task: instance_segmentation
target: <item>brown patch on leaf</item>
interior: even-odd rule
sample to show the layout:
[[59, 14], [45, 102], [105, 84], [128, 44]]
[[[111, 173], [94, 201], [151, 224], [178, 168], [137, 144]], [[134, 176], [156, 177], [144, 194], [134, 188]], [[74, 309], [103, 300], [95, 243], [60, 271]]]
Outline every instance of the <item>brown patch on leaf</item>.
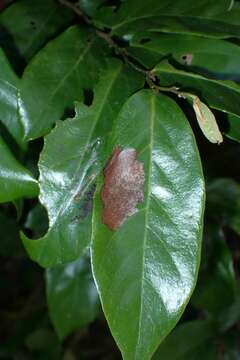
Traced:
[[190, 54], [184, 54], [182, 57], [182, 58], [185, 62], [187, 65], [191, 65], [192, 63], [193, 58], [193, 54], [189, 53]]
[[108, 226], [112, 230], [116, 230], [126, 219], [128, 217], [134, 214], [137, 210], [136, 205], [144, 200], [144, 170], [143, 163], [136, 159], [137, 153], [135, 149], [129, 148], [122, 150], [118, 146], [113, 152], [111, 157], [104, 171], [104, 184], [101, 193], [101, 197], [104, 207], [103, 206], [102, 220], [104, 224]]

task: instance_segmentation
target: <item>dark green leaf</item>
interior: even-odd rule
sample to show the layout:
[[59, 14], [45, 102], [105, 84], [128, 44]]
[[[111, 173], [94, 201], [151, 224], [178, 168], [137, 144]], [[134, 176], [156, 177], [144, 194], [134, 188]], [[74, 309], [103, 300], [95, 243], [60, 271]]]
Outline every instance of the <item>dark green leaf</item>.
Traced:
[[0, 120], [4, 125], [15, 140], [21, 147], [25, 147], [23, 137], [24, 133], [23, 131], [23, 127], [20, 120], [18, 110], [18, 95], [19, 79], [13, 71], [10, 66], [3, 51], [0, 49], [0, 104]]
[[192, 303], [199, 308], [214, 314], [215, 315], [221, 315], [225, 308], [231, 305], [235, 299], [235, 288], [236, 284], [232, 258], [231, 254], [225, 242], [224, 233], [216, 226], [212, 224], [207, 226], [207, 231], [205, 240], [206, 244], [205, 244], [203, 256], [207, 257], [207, 264], [202, 269], [198, 283], [192, 298]]
[[230, 137], [229, 138], [238, 142], [240, 142], [240, 118], [239, 116], [231, 115], [233, 114], [228, 114], [227, 118], [229, 126], [229, 128], [226, 132], [226, 136]]
[[165, 62], [161, 62], [153, 69], [153, 73], [159, 77], [161, 86], [170, 86], [174, 85], [180, 88], [181, 91], [186, 91], [192, 93], [199, 96], [199, 98], [211, 107], [226, 112], [240, 116], [240, 86], [230, 81], [223, 81], [213, 80], [194, 73], [182, 71], [172, 67], [169, 63]]
[[[100, 198], [100, 192], [103, 179], [99, 181], [94, 204], [92, 258], [93, 269], [104, 312], [113, 335], [125, 359], [145, 360], [150, 358], [158, 345], [177, 323], [189, 299], [195, 285], [199, 264], [201, 243], [202, 221], [204, 201], [204, 182], [198, 152], [192, 132], [182, 112], [172, 100], [162, 95], [159, 96], [148, 90], [143, 90], [130, 98], [123, 107], [116, 121], [107, 149], [108, 157], [116, 147], [136, 149], [138, 160], [143, 163], [145, 173], [144, 202], [139, 204], [138, 211], [128, 218], [114, 232], [102, 223], [102, 202]], [[117, 208], [125, 206], [120, 196], [117, 203], [112, 205]], [[110, 187], [109, 192], [114, 191]]]
[[216, 359], [217, 354], [216, 349], [211, 338], [214, 333], [211, 323], [207, 321], [202, 321], [198, 320], [198, 321], [187, 322], [177, 327], [161, 345], [153, 357], [153, 360], [203, 360], [201, 359], [211, 360]]
[[46, 270], [47, 291], [48, 305], [51, 319], [58, 334], [61, 339], [70, 333], [92, 322], [96, 317], [99, 311], [99, 302], [97, 290], [94, 283], [88, 258], [82, 258], [73, 262], [48, 269]]
[[128, 52], [132, 55], [144, 65], [149, 68], [153, 67], [157, 63], [165, 57], [170, 56], [180, 64], [185, 66], [188, 70], [212, 77], [224, 80], [225, 79], [240, 81], [239, 59], [240, 57], [240, 47], [236, 45], [226, 41], [196, 36], [176, 34], [165, 34], [159, 33], [146, 32], [136, 34], [131, 40]]
[[240, 287], [238, 282], [238, 286], [237, 288], [235, 301], [220, 314], [219, 319], [219, 329], [224, 332], [225, 331], [229, 329], [238, 323], [240, 323]]
[[49, 131], [54, 123], [62, 117], [65, 111], [73, 108], [73, 104], [75, 100], [82, 100], [83, 96], [83, 89], [88, 89], [93, 87], [105, 62], [104, 57], [104, 48], [100, 39], [91, 30], [87, 30], [74, 26], [69, 29], [42, 49], [27, 67], [23, 75], [20, 92], [21, 94], [20, 113], [26, 139], [33, 139], [41, 136]]
[[11, 201], [18, 198], [23, 197], [34, 197], [38, 195], [38, 184], [29, 171], [22, 165], [16, 160], [1, 137], [0, 138], [0, 194], [0, 202], [4, 202]]
[[91, 214], [92, 198], [95, 188], [95, 179], [100, 169], [101, 148], [103, 139], [111, 129], [113, 120], [117, 115], [123, 103], [129, 95], [141, 87], [143, 80], [141, 75], [126, 67], [120, 61], [112, 61], [109, 65], [107, 70], [102, 73], [101, 79], [94, 94], [94, 101], [92, 106], [88, 107], [83, 104], [76, 103], [76, 118], [59, 122], [52, 132], [46, 137], [45, 145], [39, 161], [40, 177], [40, 200], [47, 210], [49, 215], [49, 230], [44, 237], [33, 241], [23, 236], [24, 244], [31, 258], [43, 266], [48, 267], [61, 263], [74, 260], [79, 257], [89, 243], [91, 235]]
[[237, 182], [232, 179], [228, 178], [220, 178], [209, 182], [207, 189], [208, 189], [207, 204], [207, 213], [210, 218], [217, 219], [221, 219], [222, 223], [230, 227], [240, 235], [240, 219], [239, 215], [240, 213], [240, 186]]
[[128, 38], [133, 34], [137, 32], [147, 30], [191, 34], [206, 34], [209, 36], [222, 38], [231, 37], [240, 37], [240, 5], [236, 3], [232, 6], [232, 0], [200, 0], [196, 3], [191, 0], [179, 0], [174, 2], [170, 0], [163, 0], [159, 1], [153, 0], [144, 1], [134, 0], [123, 1], [117, 12], [113, 12], [105, 8], [100, 9], [96, 17], [96, 23], [102, 26], [111, 27], [114, 35], [124, 36]]
[[28, 213], [24, 227], [32, 231], [32, 238], [36, 239], [44, 235], [46, 232], [48, 228], [48, 219], [46, 211], [44, 207], [39, 203]]
[[60, 5], [58, 1], [50, 0], [22, 0], [13, 4], [0, 14], [0, 46], [2, 46], [9, 56], [18, 67], [20, 62], [24, 59], [27, 61], [44, 45], [46, 41], [57, 35], [57, 33], [70, 24], [73, 19], [73, 13], [64, 7]]

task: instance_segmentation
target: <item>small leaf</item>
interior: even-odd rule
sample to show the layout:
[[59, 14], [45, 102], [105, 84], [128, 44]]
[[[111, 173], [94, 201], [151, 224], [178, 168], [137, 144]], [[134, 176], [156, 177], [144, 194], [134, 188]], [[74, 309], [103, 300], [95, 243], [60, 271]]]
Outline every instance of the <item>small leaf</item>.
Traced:
[[[166, 61], [162, 61], [152, 70], [153, 74], [159, 78], [161, 86], [168, 87], [176, 86], [183, 92], [194, 99], [193, 93], [201, 98], [201, 101], [206, 102], [211, 108], [222, 111], [230, 114], [237, 115], [236, 121], [240, 121], [240, 86], [232, 81], [228, 81], [216, 80], [193, 73], [177, 69], [172, 66]], [[206, 116], [212, 118], [205, 106], [200, 104], [201, 111], [208, 114]], [[198, 108], [199, 112], [199, 106], [195, 106]]]
[[194, 96], [193, 103], [193, 108], [195, 112], [198, 123], [203, 133], [208, 140], [213, 143], [221, 143], [223, 140], [221, 133], [219, 129], [214, 115], [207, 105], [200, 101], [199, 97]]
[[38, 195], [38, 183], [27, 169], [16, 160], [1, 137], [0, 138], [0, 194], [0, 202], [7, 202], [22, 197], [34, 197]]
[[102, 221], [103, 209], [101, 191], [104, 180], [103, 174], [99, 179], [94, 202], [93, 221], [93, 230], [91, 250], [93, 271], [105, 315], [112, 333], [122, 353], [124, 360], [149, 360], [158, 345], [177, 323], [190, 297], [196, 282], [200, 258], [202, 223], [204, 200], [204, 184], [199, 155], [191, 129], [186, 119], [176, 103], [166, 96], [154, 94], [151, 90], [143, 90], [135, 94], [127, 100], [118, 116], [105, 151], [109, 157], [117, 146], [123, 149], [135, 149], [138, 161], [143, 164], [145, 173], [144, 194], [144, 202], [137, 203], [137, 211], [126, 219], [115, 231], [110, 230]]
[[49, 230], [43, 237], [33, 241], [22, 234], [24, 245], [30, 257], [44, 267], [53, 266], [79, 258], [89, 244], [91, 236], [91, 220], [92, 197], [95, 190], [95, 180], [101, 168], [102, 152], [102, 146], [105, 139], [112, 127], [112, 123], [119, 111], [124, 101], [143, 84], [143, 77], [117, 60], [112, 60], [105, 71], [101, 74], [101, 79], [95, 90], [93, 103], [90, 107], [76, 102], [76, 113], [75, 118], [68, 119], [63, 122], [58, 122], [56, 127], [45, 139], [45, 144], [39, 161], [40, 179], [40, 201], [47, 208], [49, 219]]
[[47, 269], [46, 273], [47, 291], [48, 306], [51, 319], [60, 338], [62, 339], [75, 330], [77, 330], [87, 325], [95, 319], [100, 309], [98, 294], [93, 279], [88, 258], [82, 258], [73, 262], [58, 266], [53, 268]]

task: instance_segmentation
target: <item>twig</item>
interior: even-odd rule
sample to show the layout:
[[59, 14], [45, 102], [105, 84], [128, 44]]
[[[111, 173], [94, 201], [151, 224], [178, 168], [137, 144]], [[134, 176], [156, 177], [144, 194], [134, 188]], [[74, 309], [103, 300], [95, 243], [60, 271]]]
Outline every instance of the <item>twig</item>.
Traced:
[[67, 0], [58, 0], [60, 4], [64, 5], [64, 6], [69, 8], [70, 9], [74, 12], [86, 23], [90, 25], [92, 25], [92, 23], [90, 19], [83, 13], [78, 5], [79, 4], [76, 4], [72, 3]]
[[118, 46], [118, 45], [113, 39], [110, 34], [105, 32], [98, 28], [94, 25], [90, 18], [83, 13], [78, 5], [73, 3], [69, 2], [69, 0], [58, 0], [61, 4], [69, 8], [77, 14], [84, 22], [92, 27], [96, 29], [96, 34], [107, 42], [109, 46], [115, 50], [116, 54], [120, 55], [126, 64], [127, 64], [137, 71], [144, 75], [148, 84], [151, 89], [157, 92], [161, 91], [173, 93], [179, 97], [185, 98], [184, 94], [176, 87], [161, 87], [156, 84], [156, 76], [152, 73], [154, 72], [144, 69], [137, 65], [131, 60], [126, 48], [122, 48]]

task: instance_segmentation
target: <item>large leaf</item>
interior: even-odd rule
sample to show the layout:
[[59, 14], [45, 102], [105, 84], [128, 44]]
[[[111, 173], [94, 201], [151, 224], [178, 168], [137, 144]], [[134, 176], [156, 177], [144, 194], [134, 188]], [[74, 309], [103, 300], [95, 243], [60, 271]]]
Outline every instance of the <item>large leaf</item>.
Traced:
[[13, 62], [19, 67], [19, 63], [24, 59], [27, 61], [44, 45], [46, 41], [54, 36], [65, 27], [69, 25], [73, 19], [73, 13], [62, 6], [57, 1], [51, 0], [22, 0], [13, 4], [0, 14], [0, 44], [5, 50]]
[[0, 202], [4, 202], [11, 201], [18, 198], [23, 197], [34, 197], [38, 195], [38, 184], [29, 171], [22, 165], [16, 160], [5, 143], [1, 137], [0, 138], [0, 194]]
[[180, 64], [185, 65], [188, 69], [201, 74], [206, 75], [220, 79], [226, 79], [238, 81], [240, 80], [239, 60], [240, 56], [240, 47], [224, 40], [212, 39], [196, 36], [176, 34], [167, 34], [146, 32], [136, 34], [131, 40], [128, 52], [138, 60], [145, 66], [152, 67], [166, 56], [170, 56]]
[[97, 80], [99, 72], [105, 62], [104, 57], [103, 45], [100, 39], [91, 31], [74, 26], [70, 28], [42, 49], [27, 67], [23, 75], [20, 92], [21, 94], [20, 113], [22, 122], [24, 127], [24, 135], [27, 140], [39, 137], [46, 133], [51, 129], [52, 125], [64, 115], [64, 111], [71, 109], [75, 100], [81, 100], [83, 97], [83, 90], [92, 88]]
[[[198, 152], [192, 132], [184, 115], [172, 100], [162, 95], [158, 96], [147, 90], [143, 90], [130, 98], [123, 107], [117, 119], [107, 150], [109, 157], [115, 147], [136, 149], [138, 159], [143, 163], [145, 173], [144, 202], [139, 204], [138, 210], [113, 232], [102, 221], [102, 202], [100, 196], [102, 177], [99, 181], [94, 204], [92, 256], [93, 270], [104, 312], [113, 335], [125, 360], [131, 359], [140, 360], [150, 359], [157, 346], [177, 323], [189, 299], [195, 285], [199, 266], [204, 198], [204, 182]], [[113, 208], [122, 208], [118, 201]], [[113, 191], [109, 187], [109, 194]]]
[[46, 270], [47, 293], [49, 313], [55, 328], [60, 338], [64, 337], [73, 331], [85, 326], [94, 320], [99, 311], [99, 302], [97, 290], [94, 283], [89, 262], [87, 258], [82, 258], [64, 265], [60, 265]]
[[172, 86], [174, 85], [180, 88], [181, 91], [184, 90], [191, 92], [199, 96], [199, 98], [213, 108], [236, 115], [240, 118], [240, 86], [230, 81], [213, 80], [191, 72], [182, 71], [175, 68], [165, 61], [160, 63], [153, 69], [153, 73], [158, 76], [160, 80], [160, 84], [163, 86]]
[[139, 88], [143, 82], [142, 76], [128, 68], [118, 61], [112, 61], [103, 73], [95, 92], [93, 105], [89, 107], [79, 103], [76, 104], [76, 118], [59, 122], [52, 132], [46, 137], [45, 145], [39, 161], [40, 177], [40, 200], [47, 210], [49, 215], [49, 230], [44, 237], [33, 241], [23, 236], [25, 246], [31, 258], [47, 268], [56, 264], [74, 260], [80, 256], [88, 244], [91, 236], [91, 205], [95, 179], [100, 169], [99, 157], [103, 156], [100, 150], [102, 145], [103, 139], [111, 129], [112, 124], [122, 105], [129, 95]]
[[139, 31], [148, 30], [153, 31], [176, 32], [188, 34], [204, 34], [215, 37], [240, 37], [240, 7], [238, 3], [233, 5], [231, 0], [200, 0], [196, 3], [191, 0], [177, 0], [179, 1], [163, 0], [159, 1], [153, 0], [146, 1], [132, 0], [122, 2], [122, 4], [117, 11], [112, 11], [106, 8], [101, 8], [96, 17], [96, 21], [98, 25], [111, 27], [113, 35], [119, 35], [127, 37]]
[[217, 349], [213, 342], [214, 330], [212, 324], [208, 321], [199, 321], [195, 321], [187, 322], [177, 327], [162, 344], [154, 356], [152, 360], [202, 360], [200, 359], [212, 360], [216, 358], [217, 354]]
[[13, 71], [10, 66], [3, 51], [0, 48], [0, 121], [2, 122], [9, 132], [20, 146], [24, 147], [23, 134], [23, 129], [22, 125], [20, 121], [18, 110], [18, 95], [19, 79]]

